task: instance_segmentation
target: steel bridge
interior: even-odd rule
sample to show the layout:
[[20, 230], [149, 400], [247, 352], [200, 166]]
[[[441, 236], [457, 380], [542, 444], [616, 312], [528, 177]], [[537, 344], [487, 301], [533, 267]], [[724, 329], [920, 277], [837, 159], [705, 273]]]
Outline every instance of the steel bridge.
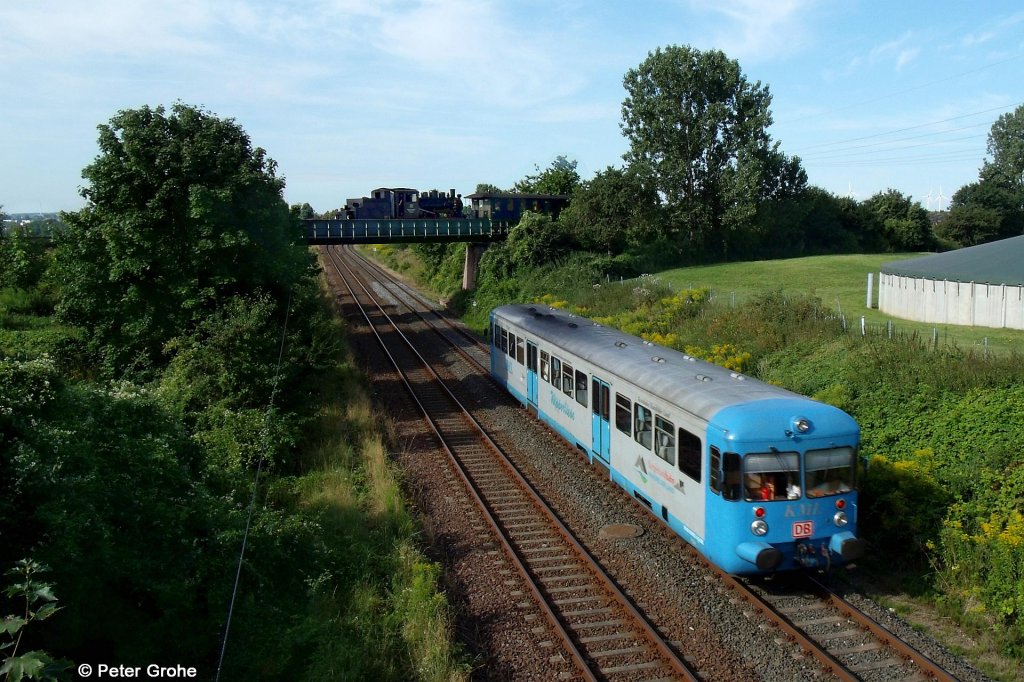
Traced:
[[304, 221], [307, 242], [312, 245], [411, 243], [469, 242], [484, 243], [505, 239], [508, 235], [509, 221], [495, 221], [488, 218], [458, 219], [443, 219], [308, 219]]
[[487, 218], [464, 219], [304, 219], [307, 244], [315, 245], [468, 242], [465, 258], [462, 289], [474, 288], [478, 264], [484, 250], [493, 242], [507, 238], [510, 221], [498, 221]]

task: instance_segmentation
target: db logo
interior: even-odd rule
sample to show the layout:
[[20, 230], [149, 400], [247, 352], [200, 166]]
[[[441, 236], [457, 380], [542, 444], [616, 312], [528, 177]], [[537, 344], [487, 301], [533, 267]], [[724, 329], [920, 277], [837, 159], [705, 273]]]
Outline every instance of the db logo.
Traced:
[[811, 521], [794, 522], [792, 534], [794, 538], [804, 538], [811, 537], [813, 533], [813, 522]]

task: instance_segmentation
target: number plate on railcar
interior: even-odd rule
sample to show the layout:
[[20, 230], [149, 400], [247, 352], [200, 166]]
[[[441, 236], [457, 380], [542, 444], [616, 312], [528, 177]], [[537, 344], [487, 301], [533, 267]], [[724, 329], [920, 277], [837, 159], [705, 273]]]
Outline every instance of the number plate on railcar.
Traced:
[[813, 536], [813, 521], [802, 521], [800, 522], [794, 522], [792, 534], [794, 538], [805, 538]]

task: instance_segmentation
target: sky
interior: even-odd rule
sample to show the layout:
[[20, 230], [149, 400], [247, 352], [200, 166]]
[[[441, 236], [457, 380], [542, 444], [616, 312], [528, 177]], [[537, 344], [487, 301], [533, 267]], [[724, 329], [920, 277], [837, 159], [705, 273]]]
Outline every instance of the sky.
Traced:
[[0, 0], [0, 204], [7, 213], [77, 210], [83, 206], [81, 170], [98, 155], [96, 128], [124, 109], [185, 103], [236, 121], [275, 162], [286, 181], [285, 200], [326, 212], [379, 187], [455, 190], [466, 196], [481, 182], [507, 188], [562, 156], [575, 161], [584, 181], [609, 166], [621, 167], [628, 144], [620, 129], [624, 76], [658, 47], [685, 44], [700, 50], [719, 49], [738, 63], [746, 80], [766, 85], [772, 96], [770, 135], [784, 153], [801, 157], [810, 184], [859, 201], [892, 188], [932, 209], [945, 208], [958, 187], [977, 180], [993, 122], [1024, 104], [1024, 6], [1015, 0], [604, 0]]

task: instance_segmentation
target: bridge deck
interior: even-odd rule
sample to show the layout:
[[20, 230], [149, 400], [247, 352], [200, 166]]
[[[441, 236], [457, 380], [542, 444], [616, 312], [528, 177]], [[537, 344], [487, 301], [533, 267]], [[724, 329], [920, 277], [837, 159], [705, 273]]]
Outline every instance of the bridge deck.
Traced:
[[425, 242], [455, 242], [459, 241], [482, 242], [503, 239], [507, 236], [509, 227], [507, 222], [488, 219], [364, 219], [342, 220], [309, 219], [304, 221], [307, 243], [315, 245], [346, 244], [369, 244]]

